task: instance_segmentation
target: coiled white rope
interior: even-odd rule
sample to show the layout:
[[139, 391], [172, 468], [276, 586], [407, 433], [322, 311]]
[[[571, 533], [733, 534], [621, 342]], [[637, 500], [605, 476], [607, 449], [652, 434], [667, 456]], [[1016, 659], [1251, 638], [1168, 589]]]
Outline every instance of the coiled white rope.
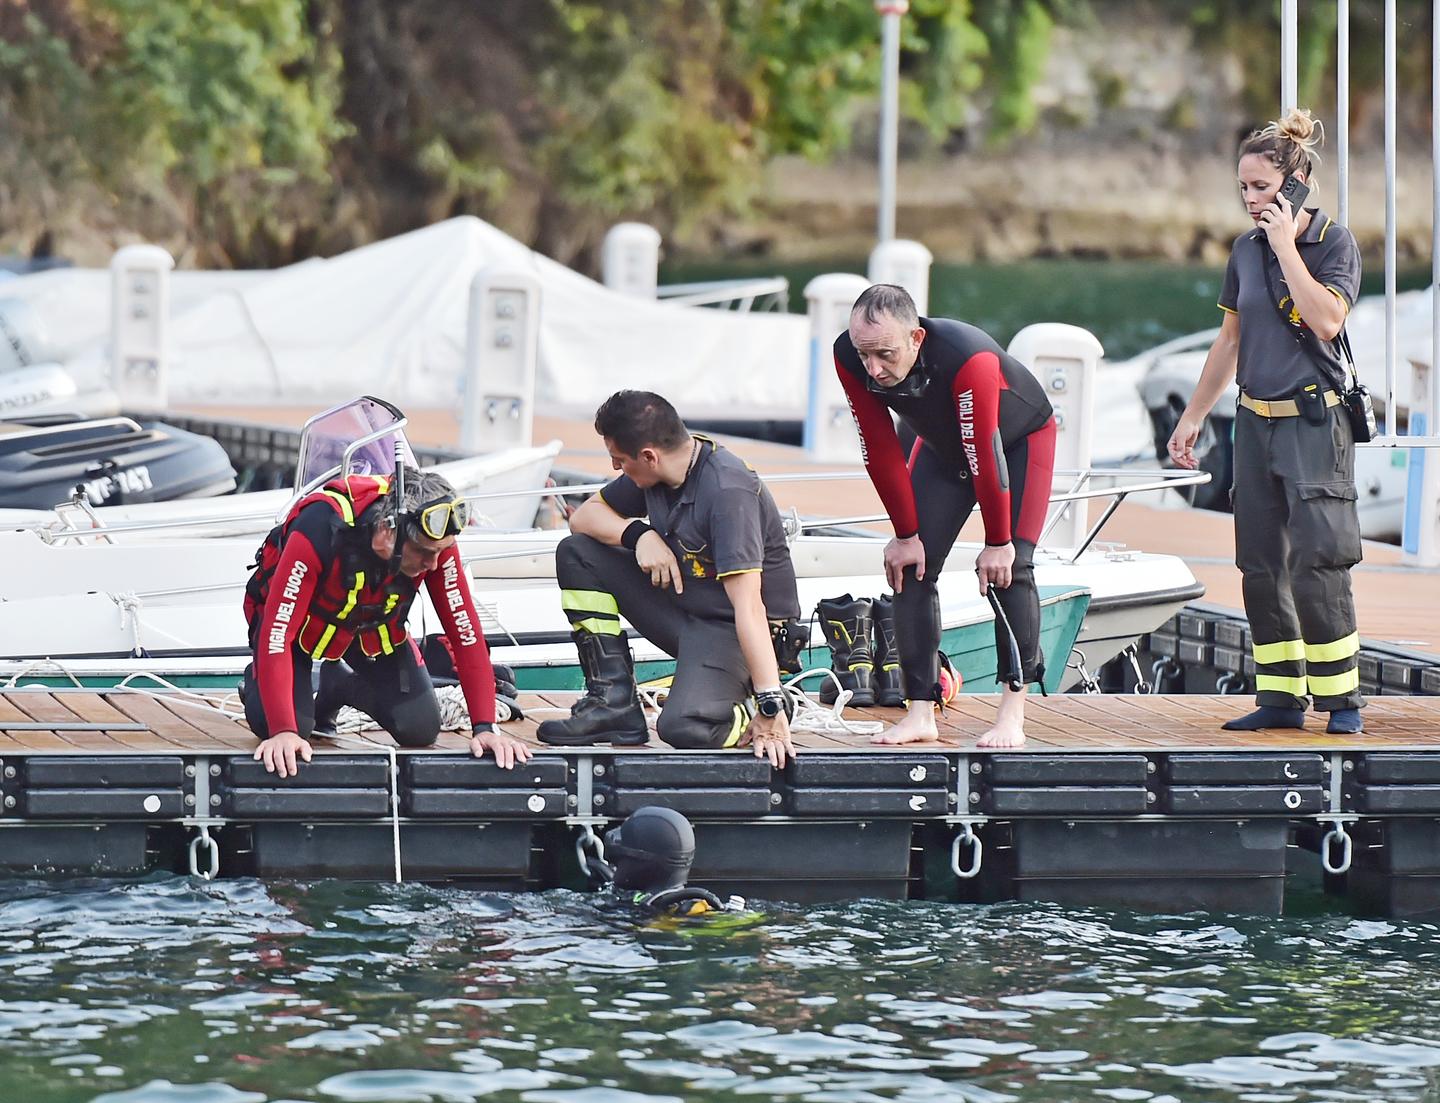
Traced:
[[[794, 707], [794, 713], [789, 724], [791, 732], [805, 732], [821, 734], [847, 734], [863, 736], [878, 734], [885, 726], [879, 721], [853, 721], [845, 718], [842, 712], [853, 696], [853, 692], [842, 688], [833, 670], [825, 666], [803, 671], [784, 684], [784, 688]], [[800, 686], [804, 680], [819, 675], [835, 684], [837, 696], [832, 706], [824, 706], [805, 692]]]
[[[461, 686], [435, 686], [435, 692], [441, 716], [440, 731], [468, 731], [473, 726]], [[382, 729], [381, 725], [366, 713], [349, 706], [343, 706], [337, 716], [335, 729], [342, 734]], [[505, 697], [497, 695], [496, 704], [496, 723], [505, 723], [517, 718], [516, 710]]]

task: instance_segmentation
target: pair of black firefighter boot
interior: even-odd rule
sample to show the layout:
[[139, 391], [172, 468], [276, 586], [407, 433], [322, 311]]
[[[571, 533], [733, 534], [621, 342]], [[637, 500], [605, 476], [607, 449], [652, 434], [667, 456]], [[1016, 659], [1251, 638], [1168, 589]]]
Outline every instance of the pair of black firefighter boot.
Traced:
[[906, 701], [896, 639], [893, 595], [887, 594], [873, 600], [872, 607], [874, 651], [873, 659], [874, 665], [873, 676], [876, 706], [885, 707], [904, 707]]
[[846, 594], [839, 598], [821, 600], [817, 605], [817, 612], [830, 651], [835, 681], [827, 679], [821, 686], [819, 697], [823, 704], [833, 704], [842, 690], [851, 691], [850, 706], [869, 707], [876, 703], [874, 652], [872, 646], [873, 613], [874, 603], [870, 598], [854, 598]]
[[626, 637], [616, 634], [599, 634], [581, 630], [572, 633], [585, 679], [587, 692], [573, 707], [569, 718], [543, 721], [538, 727], [538, 738], [543, 743], [559, 746], [579, 746], [606, 743], [614, 745], [641, 745], [648, 741], [648, 728], [636, 690], [632, 655]]

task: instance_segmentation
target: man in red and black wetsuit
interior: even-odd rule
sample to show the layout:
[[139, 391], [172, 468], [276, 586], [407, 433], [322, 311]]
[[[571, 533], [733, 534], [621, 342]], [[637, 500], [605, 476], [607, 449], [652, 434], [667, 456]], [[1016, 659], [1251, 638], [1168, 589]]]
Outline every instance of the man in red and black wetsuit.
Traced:
[[[999, 680], [1020, 687], [1004, 689], [995, 725], [980, 738], [981, 747], [1009, 747], [1023, 744], [1024, 699], [1028, 684], [1043, 677], [1039, 648], [1039, 603], [1033, 575], [1033, 552], [1045, 519], [1053, 474], [1056, 428], [1052, 408], [1039, 382], [980, 328], [953, 320], [920, 318], [909, 294], [902, 287], [881, 284], [868, 288], [854, 304], [848, 329], [834, 343], [836, 367], [858, 427], [864, 464], [895, 528], [883, 557], [887, 579], [895, 591], [896, 642], [909, 708], [904, 720], [874, 738], [883, 744], [935, 740], [934, 706], [939, 697], [937, 654], [941, 630], [936, 582], [963, 524], [978, 501], [985, 529], [985, 547], [975, 561], [981, 592], [992, 585], [1018, 642], [1022, 670], [1012, 670], [1008, 635], [997, 617], [996, 634]], [[893, 411], [917, 439], [906, 455], [889, 412]]]
[[[244, 602], [254, 660], [246, 669], [242, 693], [247, 722], [261, 741], [254, 757], [282, 777], [297, 773], [297, 758], [311, 760], [310, 733], [326, 726], [343, 705], [353, 706], [378, 721], [402, 746], [417, 747], [434, 743], [442, 721], [432, 682], [404, 625], [422, 579], [443, 625], [474, 729], [470, 747], [477, 758], [489, 749], [503, 769], [530, 758], [526, 744], [494, 729], [496, 698], [493, 668], [455, 540], [469, 517], [464, 502], [443, 477], [406, 468], [402, 501], [397, 501], [398, 486], [386, 477], [352, 475], [336, 480], [298, 502], [261, 547]], [[317, 698], [312, 696], [311, 675], [314, 661], [322, 662]]]

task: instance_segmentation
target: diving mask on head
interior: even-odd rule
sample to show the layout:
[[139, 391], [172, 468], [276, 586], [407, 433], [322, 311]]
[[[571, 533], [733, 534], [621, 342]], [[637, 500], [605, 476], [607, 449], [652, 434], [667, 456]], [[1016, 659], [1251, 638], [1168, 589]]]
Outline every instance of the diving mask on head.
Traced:
[[459, 535], [469, 522], [469, 506], [462, 497], [437, 500], [420, 507], [408, 516], [418, 530], [431, 540], [441, 541], [448, 535]]

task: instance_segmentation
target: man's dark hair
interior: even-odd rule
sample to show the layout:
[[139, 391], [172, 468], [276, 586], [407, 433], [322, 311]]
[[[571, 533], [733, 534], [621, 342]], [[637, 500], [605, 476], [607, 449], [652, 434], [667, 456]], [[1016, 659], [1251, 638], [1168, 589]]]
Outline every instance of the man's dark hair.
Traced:
[[670, 452], [683, 445], [689, 438], [689, 433], [673, 406], [660, 395], [648, 391], [621, 390], [608, 397], [596, 411], [594, 429], [603, 437], [609, 439], [620, 452], [632, 457], [648, 446], [663, 452]]
[[866, 289], [859, 297], [852, 308], [852, 314], [861, 313], [866, 322], [873, 324], [879, 321], [882, 316], [888, 316], [897, 320], [909, 330], [919, 326], [918, 310], [909, 292], [903, 287], [892, 284], [875, 284]]

